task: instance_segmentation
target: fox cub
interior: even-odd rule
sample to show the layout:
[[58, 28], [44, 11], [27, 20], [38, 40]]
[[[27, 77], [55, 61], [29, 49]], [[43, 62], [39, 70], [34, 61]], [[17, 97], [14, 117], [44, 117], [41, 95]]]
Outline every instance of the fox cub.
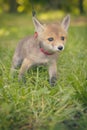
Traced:
[[21, 80], [24, 74], [28, 69], [34, 65], [44, 64], [48, 65], [49, 78], [51, 86], [55, 85], [57, 77], [57, 68], [56, 61], [57, 63], [58, 53], [63, 50], [64, 50], [64, 46], [67, 38], [67, 32], [70, 22], [70, 17], [68, 14], [63, 20], [61, 23], [42, 24], [35, 18], [37, 17], [33, 17], [33, 21], [35, 28], [35, 34], [33, 36], [29, 36], [21, 40], [17, 46], [17, 47], [14, 54], [13, 58], [11, 71], [13, 72], [17, 67], [17, 66], [21, 65], [21, 67], [19, 71], [19, 74], [18, 79]]

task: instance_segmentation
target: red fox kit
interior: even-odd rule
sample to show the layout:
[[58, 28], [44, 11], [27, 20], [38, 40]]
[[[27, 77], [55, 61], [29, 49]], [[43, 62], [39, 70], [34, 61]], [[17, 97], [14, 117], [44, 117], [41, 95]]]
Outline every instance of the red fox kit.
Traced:
[[33, 16], [33, 21], [35, 28], [35, 32], [34, 36], [29, 36], [21, 40], [17, 46], [17, 47], [14, 54], [12, 63], [12, 67], [11, 69], [12, 71], [15, 70], [18, 65], [21, 64], [21, 69], [20, 67], [18, 79], [21, 80], [23, 76], [24, 72], [26, 72], [29, 68], [33, 66], [33, 65], [46, 64], [48, 65], [49, 76], [50, 84], [54, 86], [57, 78], [57, 68], [56, 61], [57, 63], [58, 53], [63, 50], [64, 50], [64, 46], [67, 38], [67, 32], [70, 22], [70, 17], [68, 14], [63, 20], [61, 23], [54, 23], [43, 25], [34, 17]]

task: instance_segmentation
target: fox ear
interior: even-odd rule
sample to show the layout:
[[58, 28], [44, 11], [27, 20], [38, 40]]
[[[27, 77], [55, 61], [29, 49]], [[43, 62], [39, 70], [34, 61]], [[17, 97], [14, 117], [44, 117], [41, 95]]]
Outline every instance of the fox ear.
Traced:
[[33, 18], [33, 22], [35, 27], [35, 31], [40, 32], [44, 30], [44, 26], [34, 17]]
[[68, 30], [70, 23], [70, 15], [68, 15], [65, 17], [64, 18], [61, 24], [62, 26], [65, 30], [66, 32]]

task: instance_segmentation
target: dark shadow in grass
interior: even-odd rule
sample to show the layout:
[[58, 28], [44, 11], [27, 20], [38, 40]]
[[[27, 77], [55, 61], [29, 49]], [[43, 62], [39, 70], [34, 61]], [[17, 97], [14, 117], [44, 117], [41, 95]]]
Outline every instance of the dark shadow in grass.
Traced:
[[87, 117], [86, 112], [87, 114], [87, 108], [82, 111], [77, 111], [74, 115], [74, 116], [69, 119], [67, 119], [61, 122], [62, 123], [57, 123], [54, 128], [53, 130], [87, 130]]
[[87, 114], [87, 106], [83, 111], [84, 114]]
[[[83, 130], [81, 129], [86, 130], [87, 128], [87, 126], [84, 125], [84, 121], [83, 118], [84, 116], [81, 112], [77, 111], [73, 117], [71, 117], [73, 118], [69, 120], [65, 120], [62, 122], [66, 127], [67, 125], [67, 129], [70, 130]], [[82, 124], [82, 122], [83, 122], [83, 123]]]

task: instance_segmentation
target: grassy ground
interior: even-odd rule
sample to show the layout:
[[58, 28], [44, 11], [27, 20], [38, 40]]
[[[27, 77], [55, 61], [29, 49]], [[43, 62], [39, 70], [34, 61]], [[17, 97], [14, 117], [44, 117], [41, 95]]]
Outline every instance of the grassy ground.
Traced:
[[31, 34], [34, 32], [31, 19], [31, 16], [27, 15], [2, 15], [0, 18], [0, 130], [87, 130], [87, 26], [71, 26], [69, 30], [69, 35], [67, 43], [64, 52], [61, 53], [58, 62], [59, 79], [56, 86], [52, 88], [49, 84], [48, 79], [47, 67], [40, 67], [36, 68], [36, 67], [31, 69], [28, 74], [25, 74], [27, 81], [25, 84], [19, 83], [17, 78], [13, 79], [11, 78], [9, 73], [13, 54], [15, 48], [18, 41], [25, 36]]

